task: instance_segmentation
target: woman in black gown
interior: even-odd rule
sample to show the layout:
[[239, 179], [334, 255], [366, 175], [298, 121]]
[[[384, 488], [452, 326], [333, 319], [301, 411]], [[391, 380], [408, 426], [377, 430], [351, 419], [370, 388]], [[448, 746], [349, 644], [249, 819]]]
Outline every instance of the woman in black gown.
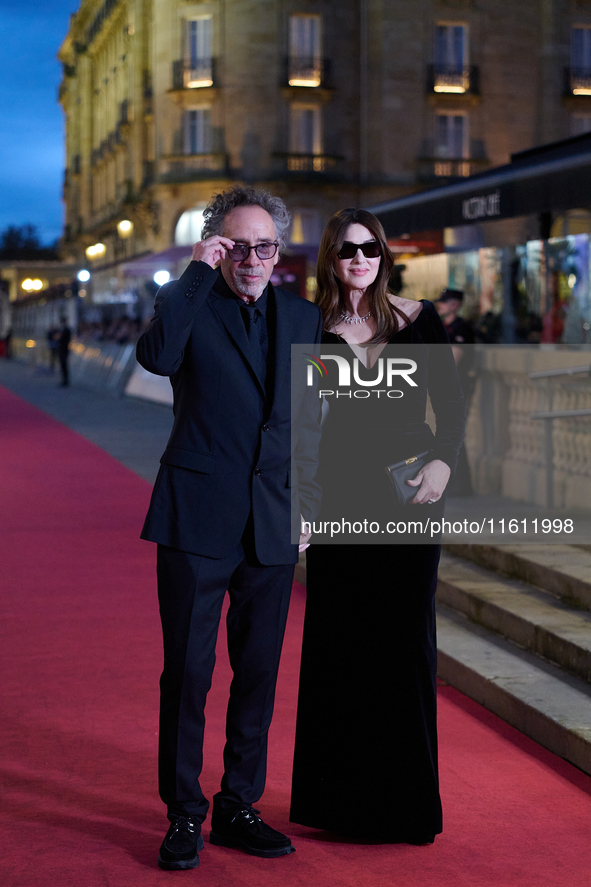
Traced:
[[[440, 547], [427, 537], [424, 544], [369, 544], [354, 533], [341, 544], [322, 544], [320, 536], [313, 537], [307, 560], [307, 602], [302, 656], [290, 820], [364, 841], [431, 843], [442, 828], [437, 764], [435, 595]], [[461, 443], [465, 419], [463, 399], [446, 333], [432, 303], [406, 300], [387, 292], [393, 262], [380, 221], [363, 210], [342, 210], [330, 219], [321, 242], [318, 264], [318, 302], [324, 313], [323, 353], [336, 346], [357, 355], [373, 378], [383, 345], [397, 346], [387, 352], [413, 356], [417, 364], [416, 385], [402, 399], [331, 397], [323, 428], [319, 477], [324, 492], [321, 519], [375, 520], [382, 522], [442, 516], [444, 492]], [[411, 505], [395, 505], [384, 466], [429, 449], [429, 461], [413, 480], [417, 491]], [[437, 420], [435, 436], [425, 422], [427, 391]]]

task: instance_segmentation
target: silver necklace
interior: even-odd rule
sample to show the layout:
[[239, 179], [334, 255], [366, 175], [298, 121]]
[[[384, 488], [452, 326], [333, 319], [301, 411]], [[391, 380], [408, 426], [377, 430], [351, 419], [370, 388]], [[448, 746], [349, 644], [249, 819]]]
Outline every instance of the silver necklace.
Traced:
[[363, 323], [367, 321], [371, 315], [371, 309], [366, 315], [359, 317], [355, 317], [344, 312], [340, 312], [340, 319], [349, 325]]

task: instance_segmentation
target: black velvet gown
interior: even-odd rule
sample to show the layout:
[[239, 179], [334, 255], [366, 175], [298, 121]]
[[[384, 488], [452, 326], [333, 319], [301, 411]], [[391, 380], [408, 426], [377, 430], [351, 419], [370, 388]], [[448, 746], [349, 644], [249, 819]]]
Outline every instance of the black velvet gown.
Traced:
[[[434, 602], [440, 546], [428, 541], [424, 544], [312, 544], [307, 553], [307, 600], [300, 681], [290, 821], [367, 841], [428, 843], [443, 829], [438, 780], [436, 712], [436, 634]], [[433, 305], [425, 301], [414, 322], [397, 333], [388, 344], [418, 346], [420, 368], [418, 389], [405, 405], [375, 404], [360, 418], [358, 405], [344, 398], [332, 403], [322, 431], [320, 474], [323, 492], [323, 514], [328, 520], [344, 513], [352, 487], [366, 494], [366, 513], [377, 519], [409, 517], [409, 511], [441, 515], [443, 506], [403, 506], [397, 509], [393, 504], [384, 465], [432, 447], [432, 457], [441, 459], [454, 468], [465, 422], [463, 399], [446, 333]], [[436, 438], [424, 422], [427, 389], [437, 418]], [[338, 337], [326, 333], [325, 345], [339, 344]]]

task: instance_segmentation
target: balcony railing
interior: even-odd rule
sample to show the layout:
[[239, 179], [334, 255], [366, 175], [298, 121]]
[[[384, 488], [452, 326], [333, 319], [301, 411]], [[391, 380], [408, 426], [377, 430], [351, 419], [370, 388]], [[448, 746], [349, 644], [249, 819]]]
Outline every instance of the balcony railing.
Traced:
[[209, 87], [217, 85], [216, 68], [216, 58], [203, 58], [192, 60], [178, 60], [173, 62], [173, 90], [179, 90]]
[[475, 65], [463, 67], [448, 66], [431, 64], [427, 66], [427, 92], [439, 94], [465, 94], [480, 95], [479, 70]]
[[288, 56], [284, 60], [284, 67], [283, 84], [289, 86], [311, 88], [330, 88], [330, 60], [319, 57]]
[[484, 143], [481, 139], [471, 139], [469, 143], [469, 151], [465, 157], [451, 156], [446, 156], [445, 147], [437, 145], [434, 139], [425, 139], [422, 143], [420, 152], [417, 161], [417, 171], [418, 179], [423, 182], [431, 182], [443, 178], [464, 178], [480, 171], [489, 164]]
[[430, 182], [435, 179], [448, 178], [464, 178], [472, 175], [482, 170], [483, 166], [487, 165], [487, 161], [471, 158], [448, 158], [444, 159], [432, 158], [421, 158], [418, 162], [418, 177], [421, 182]]
[[591, 96], [591, 68], [564, 68], [564, 96], [575, 95], [582, 95]]
[[220, 152], [211, 152], [213, 153], [172, 155], [161, 157], [159, 163], [159, 181], [169, 182], [187, 181], [206, 177], [214, 173], [228, 175], [228, 158], [226, 153]]
[[471, 175], [473, 171], [470, 160], [462, 158], [463, 159], [450, 159], [435, 161], [433, 163], [433, 175], [437, 177], [467, 177]]
[[276, 152], [274, 156], [276, 170], [279, 175], [318, 175], [322, 177], [339, 172], [342, 158], [334, 155], [306, 153]]

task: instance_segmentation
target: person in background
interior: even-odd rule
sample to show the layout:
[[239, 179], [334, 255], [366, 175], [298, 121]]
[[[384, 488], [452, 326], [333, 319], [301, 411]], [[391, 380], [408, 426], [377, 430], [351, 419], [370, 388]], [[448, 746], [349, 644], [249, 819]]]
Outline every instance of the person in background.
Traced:
[[58, 344], [60, 332], [58, 327], [52, 325], [48, 330], [46, 336], [49, 353], [49, 371], [52, 375], [58, 362]]
[[[442, 320], [451, 345], [466, 403], [466, 412], [468, 413], [473, 393], [475, 381], [473, 373], [475, 353], [473, 346], [476, 340], [474, 330], [470, 322], [458, 315], [464, 299], [464, 291], [444, 288], [434, 304]], [[447, 490], [450, 496], [472, 496], [473, 490], [470, 469], [464, 444], [459, 451], [456, 470]]]
[[0, 342], [2, 354], [0, 355], [7, 359], [11, 359], [12, 357], [11, 345], [12, 335], [12, 328], [8, 327], [5, 334], [4, 339]]
[[61, 387], [67, 387], [69, 384], [69, 349], [71, 338], [71, 331], [67, 324], [67, 320], [65, 316], [60, 317], [60, 327], [57, 336], [57, 352], [62, 376]]
[[[474, 344], [475, 338], [472, 325], [458, 314], [464, 299], [464, 291], [444, 288], [438, 298], [434, 303], [438, 313], [442, 320], [451, 344], [466, 345]], [[460, 362], [456, 358], [456, 363]]]

